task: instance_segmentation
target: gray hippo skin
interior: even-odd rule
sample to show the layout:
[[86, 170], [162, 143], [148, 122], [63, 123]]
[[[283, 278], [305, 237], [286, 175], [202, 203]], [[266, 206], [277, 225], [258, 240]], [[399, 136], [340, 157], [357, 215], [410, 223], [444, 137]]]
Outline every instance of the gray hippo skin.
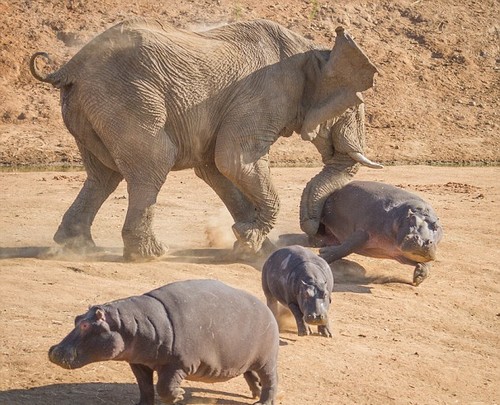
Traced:
[[278, 302], [290, 309], [296, 319], [299, 336], [311, 334], [311, 329], [305, 324], [317, 325], [319, 334], [328, 337], [332, 337], [328, 319], [328, 313], [334, 282], [331, 270], [327, 262], [306, 248], [295, 245], [280, 249], [271, 254], [264, 264], [262, 272], [262, 287], [267, 300], [267, 304], [276, 317], [278, 312]]
[[[206, 382], [226, 381], [243, 373], [255, 399], [260, 395], [260, 401], [255, 404], [270, 405], [274, 403], [277, 387], [277, 362], [279, 343], [279, 333], [277, 324], [270, 310], [254, 296], [214, 280], [191, 280], [172, 283], [139, 296], [135, 296], [91, 307], [86, 314], [75, 317], [75, 329], [58, 344], [49, 349], [49, 360], [63, 368], [72, 369], [81, 367], [93, 362], [108, 360], [128, 361], [137, 380], [140, 391], [140, 405], [154, 405], [153, 371], [158, 372], [157, 392], [163, 402], [169, 404], [182, 400], [184, 391], [180, 386], [183, 379]], [[259, 380], [263, 390], [258, 387]]]
[[323, 233], [318, 236], [322, 243], [329, 245], [320, 249], [320, 256], [330, 263], [352, 253], [371, 257], [395, 259], [401, 263], [415, 266], [413, 283], [416, 287], [427, 277], [431, 266], [429, 262], [435, 260], [437, 247], [442, 238], [443, 232], [436, 213], [430, 205], [417, 195], [388, 184], [366, 181], [353, 181], [330, 195], [326, 201], [322, 214]]

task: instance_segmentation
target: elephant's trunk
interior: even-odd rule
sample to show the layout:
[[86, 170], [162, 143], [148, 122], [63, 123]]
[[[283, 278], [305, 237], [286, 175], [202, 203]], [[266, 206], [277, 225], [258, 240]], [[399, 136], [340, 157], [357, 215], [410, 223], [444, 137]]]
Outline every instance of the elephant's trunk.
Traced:
[[359, 165], [355, 162], [346, 154], [335, 154], [336, 160], [334, 164], [328, 164], [323, 167], [321, 171], [308, 182], [302, 194], [300, 208], [300, 225], [303, 232], [310, 236], [316, 235], [320, 225], [321, 216], [324, 204], [329, 195], [349, 182], [359, 169]]
[[324, 203], [329, 195], [349, 182], [358, 170], [360, 164], [373, 168], [382, 168], [380, 164], [373, 162], [364, 155], [365, 136], [364, 113], [364, 103], [347, 110], [337, 119], [328, 121], [319, 126], [316, 137], [312, 141], [321, 154], [324, 166], [320, 172], [308, 182], [302, 194], [300, 209], [300, 226], [305, 233], [312, 237], [318, 233]]

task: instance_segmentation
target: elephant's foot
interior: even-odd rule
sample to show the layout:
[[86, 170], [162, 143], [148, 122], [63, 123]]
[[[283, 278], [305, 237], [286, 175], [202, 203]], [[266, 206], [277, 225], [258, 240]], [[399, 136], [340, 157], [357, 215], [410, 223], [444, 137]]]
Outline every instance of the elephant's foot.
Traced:
[[179, 404], [181, 400], [182, 402], [184, 399], [185, 390], [181, 388], [177, 388], [170, 392], [160, 397], [161, 401], [165, 404]]
[[303, 232], [305, 232], [308, 236], [313, 237], [317, 234], [320, 227], [320, 220], [317, 218], [310, 218], [303, 220], [300, 224], [300, 226]]
[[145, 261], [152, 260], [158, 257], [162, 256], [166, 253], [166, 249], [161, 242], [158, 241], [153, 234], [146, 235], [140, 235], [140, 236], [123, 233], [124, 247], [123, 256], [126, 261]]
[[232, 228], [237, 240], [235, 244], [235, 250], [238, 249], [243, 253], [247, 252], [246, 253], [254, 255], [261, 249], [263, 243], [267, 236], [259, 229], [255, 227], [253, 223], [246, 223], [240, 222], [234, 224]]
[[71, 230], [61, 224], [58, 229], [53, 238], [54, 241], [58, 244], [64, 246], [64, 248], [70, 251], [83, 254], [90, 253], [94, 253], [99, 251], [95, 243], [90, 235], [85, 233], [79, 232], [76, 230]]
[[237, 223], [233, 225], [233, 231], [237, 239], [233, 247], [233, 254], [235, 258], [244, 259], [251, 259], [257, 256], [267, 256], [274, 251], [276, 247], [261, 230], [254, 227], [250, 224], [246, 223]]

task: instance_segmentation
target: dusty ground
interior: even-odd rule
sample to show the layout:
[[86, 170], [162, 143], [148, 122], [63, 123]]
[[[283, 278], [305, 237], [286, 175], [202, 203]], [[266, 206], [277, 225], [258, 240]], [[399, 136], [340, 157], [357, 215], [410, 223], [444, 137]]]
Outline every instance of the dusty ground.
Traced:
[[[415, 191], [431, 202], [441, 218], [446, 233], [431, 275], [418, 289], [410, 286], [413, 268], [390, 261], [351, 256], [343, 269], [334, 268], [336, 283], [330, 314], [334, 331], [332, 340], [316, 336], [298, 338], [293, 323], [287, 318], [282, 332], [279, 364], [280, 390], [278, 404], [472, 404], [494, 404], [500, 401], [499, 367], [500, 345], [498, 334], [500, 313], [498, 214], [500, 210], [500, 168], [446, 168], [423, 166], [400, 166], [376, 171], [362, 170], [357, 178], [383, 181]], [[73, 317], [86, 311], [87, 306], [146, 291], [171, 281], [195, 278], [215, 278], [264, 298], [260, 288], [260, 263], [230, 263], [221, 258], [233, 242], [229, 218], [215, 194], [189, 171], [171, 173], [159, 198], [155, 228], [159, 237], [170, 247], [169, 255], [152, 263], [132, 264], [122, 262], [120, 230], [127, 202], [123, 183], [104, 205], [94, 225], [95, 240], [106, 252], [92, 257], [67, 257], [58, 251], [51, 239], [63, 212], [76, 195], [84, 178], [81, 172], [0, 173], [0, 216], [1, 220], [0, 247], [0, 404], [132, 404], [138, 399], [138, 390], [128, 365], [115, 362], [100, 363], [68, 372], [47, 361], [47, 348], [61, 339], [72, 327]], [[282, 211], [272, 237], [298, 232], [298, 203], [303, 185], [318, 170], [313, 168], [277, 168], [272, 171], [282, 199]], [[185, 382], [190, 404], [251, 404], [252, 400], [242, 377], [212, 385]]]
[[[337, 25], [346, 27], [380, 70], [375, 88], [366, 92], [368, 156], [386, 163], [498, 164], [500, 160], [500, 6], [497, 0], [394, 0], [360, 1], [288, 0], [284, 2], [265, 0], [177, 0], [173, 2], [153, 0], [70, 0], [58, 1], [36, 0], [9, 0], [0, 4], [0, 165], [38, 165], [79, 163], [79, 157], [73, 141], [64, 128], [60, 115], [58, 91], [33, 79], [28, 70], [29, 57], [36, 51], [48, 51], [55, 61], [53, 68], [67, 61], [89, 40], [107, 28], [128, 17], [139, 15], [156, 18], [182, 28], [199, 30], [227, 22], [260, 18], [272, 19], [324, 46], [332, 47]], [[275, 164], [300, 165], [317, 163], [319, 159], [311, 146], [300, 141], [295, 136], [288, 140], [282, 139], [272, 150], [271, 159]]]
[[[298, 339], [293, 323], [287, 318], [281, 336], [279, 404], [494, 404], [500, 402], [499, 275], [499, 167], [447, 168], [415, 165], [498, 165], [500, 161], [500, 44], [499, 5], [498, 0], [436, 0], [352, 1], [290, 0], [281, 4], [266, 0], [178, 0], [173, 3], [150, 0], [13, 0], [0, 3], [0, 166], [78, 165], [80, 161], [74, 142], [62, 124], [57, 91], [32, 79], [26, 66], [32, 52], [48, 51], [59, 66], [96, 34], [127, 17], [138, 15], [158, 18], [184, 28], [203, 29], [215, 24], [254, 18], [271, 18], [323, 45], [332, 45], [336, 25], [346, 26], [380, 70], [375, 88], [366, 92], [368, 157], [389, 164], [413, 164], [374, 171], [362, 170], [356, 178], [386, 181], [415, 191], [429, 200], [440, 215], [446, 232], [431, 278], [417, 288], [410, 286], [412, 268], [394, 262], [353, 256], [334, 269], [336, 284], [331, 313], [334, 330], [333, 340], [313, 336]], [[139, 398], [136, 384], [127, 364], [102, 363], [69, 372], [48, 363], [46, 351], [70, 330], [74, 315], [84, 312], [88, 305], [140, 293], [172, 281], [191, 278], [216, 278], [262, 297], [259, 280], [261, 263], [230, 263], [222, 259], [233, 242], [229, 217], [213, 192], [189, 171], [171, 174], [159, 197], [156, 232], [171, 249], [164, 259], [146, 264], [122, 263], [120, 231], [127, 203], [124, 185], [106, 202], [93, 227], [95, 239], [106, 251], [93, 257], [64, 256], [51, 241], [63, 213], [77, 194], [86, 174], [82, 172], [0, 172], [0, 404], [132, 404]], [[282, 198], [282, 211], [272, 237], [298, 232], [298, 206], [301, 190], [318, 168], [274, 168], [273, 174]], [[190, 404], [252, 404], [242, 377], [229, 382], [212, 385], [185, 383]], [[294, 136], [273, 146], [270, 159], [275, 166], [314, 166], [320, 161], [313, 147]]]

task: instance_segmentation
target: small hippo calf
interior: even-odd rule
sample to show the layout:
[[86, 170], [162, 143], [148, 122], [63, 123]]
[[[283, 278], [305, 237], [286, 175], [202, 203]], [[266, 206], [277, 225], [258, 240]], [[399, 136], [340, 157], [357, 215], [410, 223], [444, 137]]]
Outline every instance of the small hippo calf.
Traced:
[[326, 261], [308, 249], [301, 246], [296, 245], [279, 249], [269, 256], [264, 264], [262, 272], [262, 287], [267, 300], [267, 304], [276, 317], [278, 313], [278, 301], [290, 309], [296, 320], [299, 336], [309, 335], [311, 331], [307, 324], [318, 326], [318, 333], [327, 337], [332, 337], [328, 319], [328, 312], [334, 283], [331, 269]]
[[435, 260], [437, 247], [442, 238], [443, 232], [437, 216], [432, 207], [420, 197], [402, 189], [384, 183], [365, 181], [353, 181], [330, 195], [325, 203], [321, 220], [324, 230], [318, 237], [324, 245], [334, 245], [320, 248], [320, 256], [330, 263], [352, 253], [371, 257], [395, 259], [401, 263], [415, 266], [413, 283], [416, 287], [429, 275], [430, 266], [429, 262]]
[[[158, 373], [157, 391], [163, 402], [170, 404], [182, 400], [184, 391], [180, 386], [183, 379], [207, 382], [225, 381], [242, 374], [247, 382], [254, 397], [260, 396], [260, 401], [255, 404], [270, 405], [274, 403], [277, 387], [277, 362], [279, 343], [279, 333], [277, 324], [270, 310], [257, 298], [241, 290], [235, 289], [215, 280], [189, 280], [169, 284], [140, 296], [135, 296], [91, 307], [87, 313], [75, 318], [75, 329], [57, 345], [49, 349], [49, 360], [63, 368], [72, 369], [81, 367], [93, 362], [108, 360], [121, 360], [129, 363], [138, 382], [140, 393], [140, 405], [154, 405], [153, 370]], [[258, 387], [259, 380], [263, 390]]]

